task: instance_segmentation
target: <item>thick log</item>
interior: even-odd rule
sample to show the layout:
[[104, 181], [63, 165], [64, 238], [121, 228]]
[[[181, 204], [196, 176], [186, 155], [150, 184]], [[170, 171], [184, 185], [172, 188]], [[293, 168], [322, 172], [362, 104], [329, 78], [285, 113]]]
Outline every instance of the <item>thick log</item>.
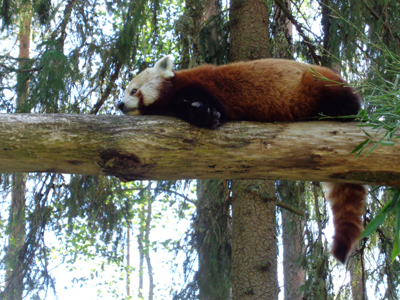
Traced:
[[[356, 123], [325, 122], [319, 121], [271, 124], [267, 123], [239, 122], [229, 123], [216, 130], [199, 129], [174, 118], [155, 116], [104, 116], [48, 114], [44, 115], [24, 114], [0, 114], [0, 172], [49, 172], [94, 175], [114, 175], [126, 180], [145, 179], [186, 179], [190, 178], [205, 179], [269, 179], [333, 181], [400, 186], [400, 154], [399, 147], [377, 147], [370, 156], [357, 158], [351, 151], [360, 143], [366, 139], [366, 135]], [[373, 135], [377, 133], [372, 130], [367, 131]]]

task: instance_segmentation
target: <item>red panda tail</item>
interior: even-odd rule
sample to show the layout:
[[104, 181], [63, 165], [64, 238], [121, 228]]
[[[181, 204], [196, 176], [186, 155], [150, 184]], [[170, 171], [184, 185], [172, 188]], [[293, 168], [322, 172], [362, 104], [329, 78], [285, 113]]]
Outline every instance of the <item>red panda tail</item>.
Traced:
[[327, 197], [330, 202], [333, 214], [335, 231], [332, 252], [334, 257], [343, 263], [345, 263], [349, 255], [358, 242], [363, 228], [361, 216], [364, 214], [364, 210], [365, 200], [367, 192], [365, 187], [361, 185], [355, 184], [329, 183], [324, 183], [324, 186], [327, 191]]

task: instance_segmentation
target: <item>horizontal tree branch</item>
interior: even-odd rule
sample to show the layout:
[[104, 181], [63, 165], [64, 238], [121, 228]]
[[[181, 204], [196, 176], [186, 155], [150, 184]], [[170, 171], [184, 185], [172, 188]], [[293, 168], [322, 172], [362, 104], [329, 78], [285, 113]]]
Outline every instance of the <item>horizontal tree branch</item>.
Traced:
[[[277, 123], [231, 122], [216, 130], [199, 129], [174, 118], [155, 116], [105, 116], [48, 114], [44, 115], [24, 114], [0, 114], [0, 172], [47, 172], [95, 175], [114, 175], [127, 180], [144, 179], [167, 180], [195, 178], [200, 179], [270, 179], [332, 181], [400, 186], [400, 154], [399, 147], [377, 147], [369, 156], [357, 158], [351, 151], [367, 137], [362, 129], [354, 123], [326, 122], [319, 121], [311, 122]], [[367, 133], [374, 135], [375, 131], [371, 129]]]
[[39, 71], [39, 69], [38, 68], [22, 69], [17, 69], [10, 67], [6, 66], [8, 65], [2, 64], [0, 62], [0, 67], [2, 67], [11, 72], [20, 73], [26, 73]]

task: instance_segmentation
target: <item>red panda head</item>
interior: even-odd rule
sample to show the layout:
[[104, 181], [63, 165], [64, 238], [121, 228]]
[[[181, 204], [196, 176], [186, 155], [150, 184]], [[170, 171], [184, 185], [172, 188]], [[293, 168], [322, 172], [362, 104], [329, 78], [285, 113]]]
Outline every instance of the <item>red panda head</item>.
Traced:
[[154, 103], [160, 97], [160, 91], [163, 81], [174, 76], [173, 69], [173, 63], [172, 56], [167, 56], [157, 61], [153, 68], [148, 68], [136, 76], [128, 85], [124, 93], [124, 98], [120, 101], [116, 103], [116, 107], [124, 113], [128, 115], [140, 115], [141, 113], [140, 109]]

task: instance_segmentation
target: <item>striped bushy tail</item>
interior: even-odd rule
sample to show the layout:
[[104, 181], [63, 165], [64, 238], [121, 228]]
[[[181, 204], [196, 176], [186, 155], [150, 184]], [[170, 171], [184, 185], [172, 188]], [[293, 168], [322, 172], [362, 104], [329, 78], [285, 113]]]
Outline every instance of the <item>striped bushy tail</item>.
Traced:
[[361, 217], [364, 213], [365, 209], [365, 201], [367, 193], [366, 189], [363, 185], [342, 183], [322, 183], [327, 193], [327, 197], [331, 205], [333, 215], [335, 232], [333, 239], [333, 243], [332, 252], [335, 258], [336, 258], [344, 264], [350, 254], [359, 241], [363, 226]]

